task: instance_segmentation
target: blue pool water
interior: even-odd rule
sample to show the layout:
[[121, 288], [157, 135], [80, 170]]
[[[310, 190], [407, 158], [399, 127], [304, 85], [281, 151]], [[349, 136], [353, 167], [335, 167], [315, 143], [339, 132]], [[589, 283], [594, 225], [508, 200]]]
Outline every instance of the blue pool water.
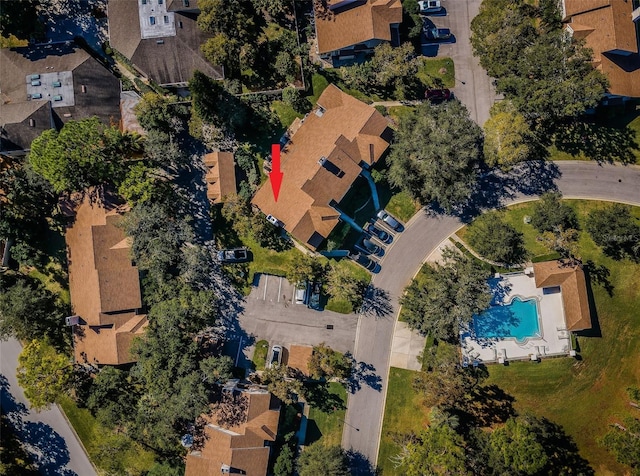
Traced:
[[474, 316], [473, 323], [475, 334], [477, 338], [488, 338], [490, 339], [512, 337], [519, 341], [523, 341], [527, 338], [540, 336], [540, 333], [536, 299], [521, 300], [519, 297], [515, 297], [509, 304], [503, 305], [493, 305], [488, 309], [479, 315]]

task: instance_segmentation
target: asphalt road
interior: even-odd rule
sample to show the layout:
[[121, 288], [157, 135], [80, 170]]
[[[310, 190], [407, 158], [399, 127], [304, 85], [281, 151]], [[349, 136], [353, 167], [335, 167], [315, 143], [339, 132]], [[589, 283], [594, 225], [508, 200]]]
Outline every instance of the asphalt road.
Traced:
[[[361, 316], [358, 329], [354, 354], [356, 359], [371, 364], [382, 378], [380, 391], [365, 386], [359, 391], [349, 396], [342, 442], [343, 447], [360, 453], [375, 465], [377, 460], [387, 387], [390, 351], [394, 326], [398, 308], [398, 297], [432, 251], [444, 240], [462, 226], [464, 217], [458, 217], [430, 214], [422, 210], [413, 217], [402, 234], [397, 236], [381, 261], [382, 271], [373, 278], [373, 285], [388, 292], [393, 311], [384, 318], [375, 319], [369, 316]], [[563, 193], [565, 198], [578, 198], [617, 201], [640, 206], [640, 166], [602, 165], [593, 162], [567, 161], [554, 163], [539, 167], [532, 165], [510, 179], [486, 180], [485, 192], [477, 199], [487, 208], [536, 199], [538, 193], [556, 186]]]
[[468, 108], [471, 119], [481, 126], [489, 117], [489, 110], [497, 98], [491, 79], [473, 55], [470, 40], [470, 22], [479, 12], [481, 0], [469, 0], [465, 1], [453, 0], [443, 0], [442, 4], [446, 11], [446, 16], [430, 16], [429, 18], [436, 27], [450, 29], [455, 38], [455, 42], [443, 42], [435, 46], [423, 47], [424, 53], [430, 55], [436, 52], [438, 57], [452, 57], [455, 67], [455, 84], [453, 90], [456, 97]]
[[40, 473], [44, 475], [69, 476], [89, 476], [96, 475], [94, 468], [67, 421], [58, 407], [54, 405], [48, 410], [37, 413], [31, 410], [22, 389], [17, 383], [16, 374], [18, 356], [21, 351], [21, 344], [14, 339], [0, 342], [0, 382], [2, 411], [15, 429], [18, 437], [25, 445]]

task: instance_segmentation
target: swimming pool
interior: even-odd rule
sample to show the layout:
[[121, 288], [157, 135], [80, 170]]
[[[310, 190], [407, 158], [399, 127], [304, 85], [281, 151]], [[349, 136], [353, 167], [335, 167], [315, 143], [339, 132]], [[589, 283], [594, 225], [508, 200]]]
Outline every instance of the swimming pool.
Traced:
[[533, 298], [524, 300], [518, 297], [514, 297], [509, 304], [499, 305], [494, 305], [479, 315], [473, 316], [473, 326], [476, 338], [486, 339], [505, 338], [510, 337], [522, 342], [528, 338], [541, 336], [540, 332], [537, 301]]

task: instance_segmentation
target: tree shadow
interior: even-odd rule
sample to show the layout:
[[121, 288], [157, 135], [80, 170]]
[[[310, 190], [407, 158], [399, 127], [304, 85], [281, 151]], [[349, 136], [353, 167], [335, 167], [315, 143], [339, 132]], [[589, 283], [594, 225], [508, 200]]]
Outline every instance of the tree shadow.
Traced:
[[354, 362], [353, 371], [351, 376], [348, 380], [346, 386], [349, 393], [353, 394], [362, 389], [362, 384], [366, 385], [379, 392], [382, 390], [382, 378], [375, 373], [375, 367], [371, 364], [363, 362]]
[[378, 288], [373, 285], [369, 285], [365, 292], [362, 304], [360, 308], [359, 313], [367, 317], [382, 318], [392, 314], [394, 309], [388, 291]]
[[305, 445], [309, 445], [321, 439], [323, 435], [315, 420], [311, 419], [308, 419], [307, 422], [306, 435], [304, 443]]
[[489, 427], [499, 423], [503, 423], [510, 418], [515, 416], [516, 412], [513, 406], [515, 398], [496, 385], [488, 385], [486, 386], [478, 386], [468, 395], [460, 409], [462, 413], [460, 420], [462, 423], [470, 427]]
[[583, 154], [587, 157], [600, 163], [606, 163], [621, 162], [625, 164], [633, 164], [637, 161], [634, 152], [640, 150], [640, 146], [637, 142], [635, 132], [627, 125], [620, 127], [612, 127], [608, 125], [580, 121], [560, 126], [559, 130], [554, 136], [554, 144], [559, 151], [575, 155]]
[[346, 409], [346, 405], [339, 395], [329, 392], [329, 382], [310, 382], [304, 384], [304, 395], [305, 399], [310, 406], [319, 410], [325, 413], [331, 413], [335, 411]]
[[70, 462], [70, 454], [65, 440], [48, 424], [41, 422], [28, 420], [30, 412], [26, 405], [16, 401], [10, 390], [10, 386], [8, 380], [4, 375], [0, 375], [0, 404], [4, 416], [12, 427], [17, 438], [21, 441], [31, 460], [41, 475], [72, 476], [77, 474], [64, 467]]
[[543, 445], [547, 454], [548, 460], [546, 468], [549, 474], [565, 474], [566, 468], [572, 468], [572, 474], [576, 474], [586, 476], [594, 475], [595, 473], [589, 462], [582, 457], [576, 444], [571, 436], [567, 435], [561, 426], [542, 417], [541, 437], [544, 441]]
[[358, 451], [351, 449], [346, 451], [347, 460], [351, 476], [375, 476], [381, 473], [379, 472], [375, 466], [365, 455]]
[[596, 264], [591, 260], [589, 260], [584, 264], [583, 269], [587, 277], [588, 281], [602, 286], [610, 297], [613, 297], [614, 293], [614, 287], [609, 279], [610, 275], [609, 269], [605, 266]]

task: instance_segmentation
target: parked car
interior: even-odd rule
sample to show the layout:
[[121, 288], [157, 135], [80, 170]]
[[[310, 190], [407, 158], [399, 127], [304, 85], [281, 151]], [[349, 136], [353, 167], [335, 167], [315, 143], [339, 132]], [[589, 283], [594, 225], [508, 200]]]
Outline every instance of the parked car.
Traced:
[[354, 254], [349, 254], [348, 257], [366, 269], [370, 271], [375, 274], [379, 272], [381, 268], [380, 264], [372, 260], [363, 254], [359, 253]]
[[368, 233], [376, 238], [380, 241], [385, 244], [391, 243], [393, 239], [391, 235], [385, 231], [379, 228], [372, 224], [368, 224], [365, 229]]
[[224, 263], [240, 263], [249, 261], [249, 254], [247, 249], [243, 248], [235, 248], [233, 249], [225, 249], [217, 251], [217, 258], [219, 262]]
[[441, 0], [422, 0], [418, 2], [419, 12], [417, 13], [422, 14], [439, 13], [442, 11]]
[[445, 101], [451, 99], [452, 95], [451, 90], [444, 88], [442, 89], [427, 89], [425, 92], [425, 99], [426, 99], [432, 102], [438, 102]]
[[277, 227], [284, 227], [284, 223], [279, 220], [275, 217], [272, 215], [270, 214], [266, 216], [267, 221], [268, 221]]
[[383, 256], [384, 252], [381, 246], [376, 245], [374, 242], [367, 238], [363, 238], [356, 246], [361, 250], [367, 254], [372, 254], [378, 256]]
[[321, 294], [321, 288], [322, 286], [320, 282], [314, 282], [311, 287], [311, 293], [309, 301], [308, 307], [315, 310], [321, 310], [320, 302]]
[[382, 210], [377, 213], [377, 217], [381, 220], [388, 226], [396, 232], [400, 232], [404, 230], [403, 225], [398, 222], [395, 218], [385, 211]]
[[274, 345], [271, 350], [270, 357], [268, 361], [268, 365], [270, 369], [274, 364], [275, 364], [279, 366], [281, 364], [283, 348], [279, 345]]
[[298, 283], [298, 285], [296, 285], [295, 294], [295, 303], [298, 304], [306, 304], [307, 302], [307, 292], [308, 286], [307, 282], [302, 282], [304, 283]]
[[423, 25], [423, 31], [427, 40], [438, 41], [442, 41], [450, 39], [452, 35], [450, 29], [446, 28], [436, 28], [431, 26]]

